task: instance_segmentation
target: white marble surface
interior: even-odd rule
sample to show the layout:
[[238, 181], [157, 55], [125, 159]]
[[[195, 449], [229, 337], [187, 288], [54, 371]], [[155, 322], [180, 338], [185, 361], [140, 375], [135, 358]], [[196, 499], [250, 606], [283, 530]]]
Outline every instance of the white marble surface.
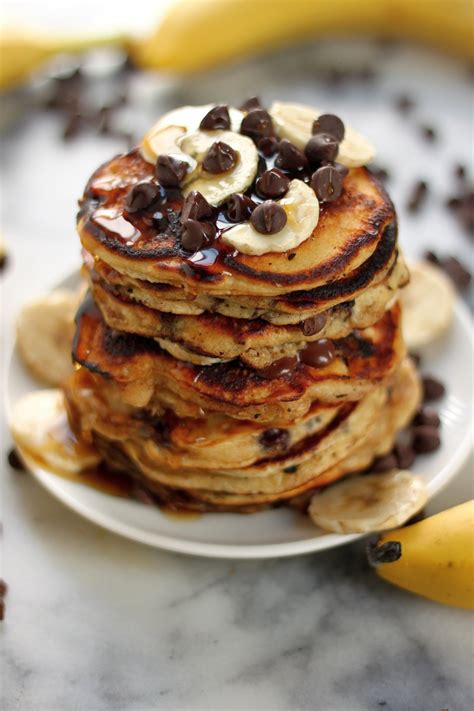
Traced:
[[[386, 585], [366, 568], [362, 543], [313, 556], [276, 561], [234, 562], [200, 559], [169, 554], [123, 540], [80, 519], [43, 491], [28, 475], [10, 471], [3, 456], [10, 443], [2, 422], [2, 575], [9, 584], [3, 639], [2, 694], [4, 711], [113, 711], [267, 709], [339, 711], [447, 709], [461, 711], [474, 707], [472, 617], [468, 612], [437, 605]], [[326, 91], [318, 82], [315, 69], [320, 53], [310, 49], [214, 74], [212, 78], [178, 86], [162, 81], [155, 100], [146, 81], [135, 86], [134, 95], [141, 108], [124, 116], [142, 127], [163, 106], [186, 101], [233, 100], [257, 91], [267, 100], [280, 96], [313, 102], [350, 117], [351, 123], [371, 135], [380, 148], [380, 163], [389, 166], [394, 176], [389, 186], [401, 213], [401, 240], [408, 255], [417, 255], [427, 246], [469, 257], [469, 242], [440, 203], [451, 183], [450, 165], [472, 153], [472, 93], [463, 69], [454, 62], [420, 51], [395, 51], [382, 59], [382, 78], [371, 86], [355, 85], [337, 92]], [[41, 292], [78, 264], [79, 248], [74, 233], [75, 202], [91, 169], [120, 147], [113, 142], [86, 137], [66, 147], [57, 141], [58, 125], [48, 116], [21, 119], [3, 140], [2, 181], [2, 229], [11, 253], [11, 267], [1, 276], [3, 356], [11, 339], [13, 319], [21, 304]], [[444, 493], [429, 508], [437, 511], [472, 496], [472, 475], [468, 466]], [[426, 211], [410, 218], [402, 210], [412, 181], [427, 176], [432, 188]], [[391, 110], [392, 96], [403, 90], [416, 93], [419, 105], [409, 122]], [[441, 139], [434, 147], [417, 140], [416, 122], [425, 120], [439, 128]], [[361, 43], [344, 50], [356, 59], [374, 51]], [[340, 58], [341, 47], [330, 50]]]

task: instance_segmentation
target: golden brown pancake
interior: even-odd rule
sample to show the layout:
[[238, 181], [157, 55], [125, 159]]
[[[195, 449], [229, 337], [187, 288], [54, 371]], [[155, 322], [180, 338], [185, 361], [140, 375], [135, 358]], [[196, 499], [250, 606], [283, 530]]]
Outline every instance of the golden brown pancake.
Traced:
[[[207, 412], [221, 412], [240, 419], [257, 419], [262, 422], [288, 422], [305, 414], [314, 400], [330, 403], [358, 400], [394, 371], [405, 353], [400, 326], [400, 309], [397, 303], [376, 325], [334, 342], [336, 357], [325, 367], [315, 368], [299, 362], [292, 370], [272, 379], [263, 377], [257, 371], [244, 366], [237, 360], [210, 366], [196, 366], [174, 358], [160, 348], [155, 341], [138, 336], [116, 332], [107, 327], [89, 294], [78, 314], [76, 333], [73, 346], [73, 359], [92, 371], [114, 380], [120, 386], [124, 400], [129, 404], [156, 410], [172, 409], [180, 416], [200, 416], [200, 410]], [[185, 409], [194, 404], [194, 410]]]
[[87, 185], [78, 218], [78, 230], [85, 249], [121, 273], [153, 283], [177, 285], [184, 288], [187, 294], [199, 294], [272, 297], [292, 293], [296, 302], [310, 298], [328, 299], [330, 294], [345, 291], [342, 301], [358, 288], [366, 287], [385, 264], [395, 249], [396, 233], [396, 217], [392, 203], [379, 182], [364, 168], [352, 169], [344, 181], [344, 192], [338, 200], [323, 205], [316, 230], [311, 236], [290, 253], [269, 253], [257, 257], [235, 252], [219, 240], [214, 243], [212, 254], [206, 254], [198, 261], [182, 250], [179, 236], [178, 215], [183, 200], [178, 191], [166, 197], [166, 209], [173, 210], [171, 227], [162, 232], [150, 218], [125, 213], [125, 198], [133, 183], [152, 179], [154, 167], [142, 159], [139, 152], [135, 150], [111, 160], [96, 171]]

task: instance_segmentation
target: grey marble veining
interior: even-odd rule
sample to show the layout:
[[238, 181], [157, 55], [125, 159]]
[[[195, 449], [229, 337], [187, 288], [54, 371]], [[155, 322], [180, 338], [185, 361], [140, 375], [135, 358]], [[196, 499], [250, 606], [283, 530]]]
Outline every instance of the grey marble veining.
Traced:
[[[3, 576], [9, 584], [6, 618], [2, 626], [2, 694], [4, 711], [219, 711], [251, 709], [274, 711], [441, 711], [467, 711], [474, 706], [472, 614], [438, 605], [386, 585], [366, 566], [363, 543], [315, 555], [291, 559], [244, 562], [209, 560], [169, 554], [121, 539], [79, 518], [45, 492], [27, 475], [9, 470], [2, 457]], [[471, 134], [472, 105], [465, 76], [457, 64], [423, 51], [397, 50], [383, 59], [382, 76], [374, 85], [362, 85], [335, 92], [319, 83], [313, 70], [323, 51], [306, 48], [296, 53], [215, 73], [206, 83], [161, 84], [158, 93], [142, 83], [133, 90], [141, 108], [135, 118], [139, 130], [166, 104], [237, 98], [256, 92], [269, 99], [279, 96], [312, 102], [351, 114], [351, 122], [372, 136], [380, 149], [380, 163], [391, 167], [393, 179], [389, 186], [397, 205], [403, 205], [412, 181], [427, 174], [432, 188], [427, 209], [417, 217], [401, 213], [401, 239], [408, 254], [418, 255], [427, 245], [468, 256], [469, 243], [440, 203], [450, 187], [449, 165], [465, 157]], [[2, 228], [10, 248], [13, 266], [2, 277], [2, 350], [5, 355], [11, 337], [13, 318], [22, 303], [45, 289], [78, 264], [79, 250], [73, 228], [75, 201], [91, 169], [121, 146], [87, 136], [66, 148], [57, 142], [58, 124], [45, 116], [21, 124], [3, 140], [2, 183]], [[438, 126], [443, 140], [434, 148], [414, 139], [414, 124], [404, 122], [388, 105], [403, 90], [416, 93], [420, 101], [414, 121], [428, 120]], [[472, 496], [472, 473], [467, 466], [455, 482], [430, 505], [430, 510], [440, 510]], [[372, 49], [360, 42], [351, 49], [362, 59]], [[2, 422], [2, 452], [10, 441]]]

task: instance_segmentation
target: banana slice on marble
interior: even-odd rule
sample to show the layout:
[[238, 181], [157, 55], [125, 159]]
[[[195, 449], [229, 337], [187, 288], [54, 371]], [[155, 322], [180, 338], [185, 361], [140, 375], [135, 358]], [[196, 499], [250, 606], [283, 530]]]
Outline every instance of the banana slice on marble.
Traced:
[[291, 181], [286, 196], [276, 202], [284, 209], [287, 215], [287, 223], [281, 231], [272, 235], [263, 235], [256, 230], [249, 221], [237, 225], [223, 232], [221, 238], [240, 252], [251, 255], [260, 255], [270, 252], [284, 252], [295, 248], [311, 236], [318, 223], [319, 215], [319, 202], [313, 190], [302, 181], [296, 179]]
[[13, 438], [18, 447], [47, 468], [57, 471], [71, 474], [80, 472], [93, 467], [99, 463], [100, 458], [96, 451], [86, 444], [78, 441], [70, 430], [65, 405], [63, 392], [57, 389], [35, 391], [24, 395], [16, 404], [13, 410], [10, 425]]
[[409, 265], [410, 275], [410, 281], [400, 292], [400, 299], [402, 306], [402, 325], [404, 338], [409, 351], [415, 351], [420, 348], [428, 345], [446, 333], [452, 323], [456, 296], [454, 288], [448, 278], [440, 269], [426, 261], [421, 261]]
[[[312, 134], [312, 125], [314, 121], [322, 112], [317, 109], [296, 103], [274, 102], [269, 112], [272, 117], [277, 135], [281, 138], [286, 138], [299, 148], [304, 149]], [[339, 146], [337, 161], [349, 168], [363, 166], [371, 162], [375, 156], [375, 150], [371, 143], [363, 136], [345, 124], [345, 135]]]
[[22, 360], [34, 376], [48, 385], [59, 385], [72, 373], [73, 369], [71, 354], [71, 346], [74, 333], [74, 318], [79, 305], [80, 297], [79, 293], [63, 290], [57, 290], [26, 305], [21, 311], [16, 323], [17, 344]]
[[401, 525], [423, 508], [427, 500], [427, 487], [423, 478], [404, 470], [393, 470], [383, 474], [379, 473], [353, 477], [333, 485], [312, 497], [308, 512], [313, 522], [323, 530], [338, 533], [367, 533], [391, 529]]
[[[198, 169], [193, 173], [182, 192], [185, 196], [191, 191], [199, 191], [213, 207], [223, 203], [234, 193], [244, 192], [253, 182], [256, 176], [258, 165], [258, 152], [252, 140], [248, 137], [232, 131], [219, 130], [211, 131], [197, 131], [183, 137], [179, 142], [180, 149], [197, 161]], [[202, 160], [209, 149], [217, 141], [224, 142], [238, 152], [238, 159], [235, 167], [228, 171], [218, 174], [206, 173], [201, 167]]]
[[[189, 162], [191, 172], [196, 169], [196, 162], [178, 146], [178, 139], [182, 138], [187, 134], [196, 132], [199, 128], [200, 122], [209, 111], [214, 108], [215, 104], [209, 104], [200, 106], [184, 106], [171, 111], [162, 116], [145, 135], [141, 144], [141, 153], [146, 162], [155, 163], [159, 155], [166, 154]], [[231, 107], [228, 107], [232, 131], [238, 131], [242, 120], [244, 116], [243, 112]]]

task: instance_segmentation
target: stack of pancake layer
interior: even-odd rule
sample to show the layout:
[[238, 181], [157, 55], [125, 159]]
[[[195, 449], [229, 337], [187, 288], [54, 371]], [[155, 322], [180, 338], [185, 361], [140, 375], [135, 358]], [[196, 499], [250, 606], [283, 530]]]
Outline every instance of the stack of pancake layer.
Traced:
[[[212, 205], [213, 236], [193, 252], [183, 246], [183, 188], [160, 185], [154, 165], [141, 148], [111, 160], [96, 171], [87, 185], [78, 218], [78, 228], [84, 251], [84, 272], [91, 288], [78, 314], [73, 356], [79, 367], [64, 388], [72, 429], [96, 445], [110, 467], [126, 472], [159, 503], [181, 509], [250, 511], [291, 500], [354, 471], [361, 471], [392, 448], [397, 432], [407, 424], [420, 401], [417, 374], [405, 356], [396, 291], [409, 279], [398, 245], [394, 208], [383, 188], [364, 166], [349, 169], [339, 198], [320, 202], [319, 222], [308, 238], [293, 248], [256, 255], [235, 250], [222, 238], [229, 225], [225, 204]], [[154, 202], [140, 210], [131, 210], [130, 190], [142, 182], [156, 187]], [[261, 203], [251, 184], [246, 194]]]

